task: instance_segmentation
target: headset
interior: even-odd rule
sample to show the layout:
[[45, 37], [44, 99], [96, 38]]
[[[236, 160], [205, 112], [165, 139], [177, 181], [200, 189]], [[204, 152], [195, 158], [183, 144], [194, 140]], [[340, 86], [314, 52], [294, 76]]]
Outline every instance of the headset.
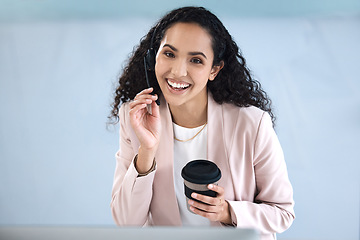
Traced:
[[[150, 47], [147, 51], [145, 56], [144, 58], [144, 62], [145, 74], [147, 85], [150, 89], [150, 86], [151, 88], [148, 76], [148, 71], [155, 71], [155, 58], [156, 54], [154, 48], [153, 49], [153, 44], [156, 33], [158, 26], [155, 28], [151, 38]], [[160, 102], [158, 98], [156, 101], [157, 106], [158, 105], [160, 105]]]

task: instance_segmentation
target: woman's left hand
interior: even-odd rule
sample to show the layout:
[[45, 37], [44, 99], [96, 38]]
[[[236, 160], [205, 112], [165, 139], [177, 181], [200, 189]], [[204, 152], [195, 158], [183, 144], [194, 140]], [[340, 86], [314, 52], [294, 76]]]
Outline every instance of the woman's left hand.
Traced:
[[211, 190], [217, 192], [217, 197], [211, 197], [195, 193], [192, 193], [191, 197], [198, 201], [195, 201], [190, 199], [188, 203], [191, 205], [190, 210], [199, 215], [209, 219], [211, 221], [217, 221], [221, 222], [225, 224], [232, 224], [230, 209], [228, 202], [224, 200], [224, 196], [225, 190], [221, 187], [213, 184], [209, 184], [208, 187]]

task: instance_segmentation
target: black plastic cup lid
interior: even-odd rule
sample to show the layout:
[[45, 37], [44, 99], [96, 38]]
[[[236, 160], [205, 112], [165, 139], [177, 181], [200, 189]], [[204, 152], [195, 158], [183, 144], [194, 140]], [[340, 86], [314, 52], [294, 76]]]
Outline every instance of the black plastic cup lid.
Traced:
[[181, 174], [184, 179], [189, 182], [197, 184], [207, 184], [217, 182], [221, 177], [221, 172], [220, 170], [215, 163], [212, 162], [207, 160], [193, 160], [185, 165], [183, 169]]

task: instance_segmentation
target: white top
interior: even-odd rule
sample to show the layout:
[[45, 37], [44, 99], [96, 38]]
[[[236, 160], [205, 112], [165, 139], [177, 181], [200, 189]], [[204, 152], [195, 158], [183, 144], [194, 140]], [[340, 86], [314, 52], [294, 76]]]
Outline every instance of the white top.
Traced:
[[[181, 170], [186, 164], [192, 160], [201, 159], [207, 159], [207, 126], [205, 126], [203, 130], [193, 139], [189, 141], [185, 142], [181, 142], [174, 139], [174, 177], [175, 191], [178, 203], [183, 226], [210, 226], [210, 221], [208, 219], [190, 212], [187, 208], [186, 203], [186, 197], [184, 193], [184, 186], [183, 179], [181, 176]], [[188, 128], [182, 127], [173, 123], [174, 135], [177, 139], [186, 140], [191, 138], [199, 132], [199, 130], [205, 125], [195, 128]]]

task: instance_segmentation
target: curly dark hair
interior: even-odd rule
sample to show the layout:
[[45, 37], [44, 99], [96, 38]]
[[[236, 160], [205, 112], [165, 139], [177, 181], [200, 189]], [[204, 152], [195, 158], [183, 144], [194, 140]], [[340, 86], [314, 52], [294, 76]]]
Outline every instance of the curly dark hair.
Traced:
[[[206, 30], [212, 38], [212, 46], [214, 54], [213, 66], [220, 65], [223, 60], [224, 66], [217, 76], [214, 81], [208, 81], [207, 87], [216, 102], [220, 104], [225, 103], [231, 103], [240, 107], [255, 106], [269, 113], [274, 126], [275, 122], [275, 117], [272, 110], [270, 99], [257, 80], [252, 78], [250, 71], [246, 65], [246, 61], [232, 37], [222, 23], [216, 16], [206, 9], [202, 7], [183, 7], [172, 11], [159, 20], [157, 24], [151, 28], [147, 35], [142, 38], [139, 45], [130, 58], [119, 79], [119, 84], [115, 92], [115, 99], [112, 105], [112, 110], [109, 119], [116, 120], [112, 123], [116, 123], [120, 120], [118, 114], [121, 103], [132, 100], [138, 93], [147, 87], [145, 76], [144, 63], [144, 57], [151, 45], [156, 50], [159, 48], [161, 40], [165, 34], [166, 30], [176, 23], [196, 23]], [[154, 92], [160, 95], [161, 91], [157, 81], [154, 71], [148, 71], [150, 85], [154, 87]]]

